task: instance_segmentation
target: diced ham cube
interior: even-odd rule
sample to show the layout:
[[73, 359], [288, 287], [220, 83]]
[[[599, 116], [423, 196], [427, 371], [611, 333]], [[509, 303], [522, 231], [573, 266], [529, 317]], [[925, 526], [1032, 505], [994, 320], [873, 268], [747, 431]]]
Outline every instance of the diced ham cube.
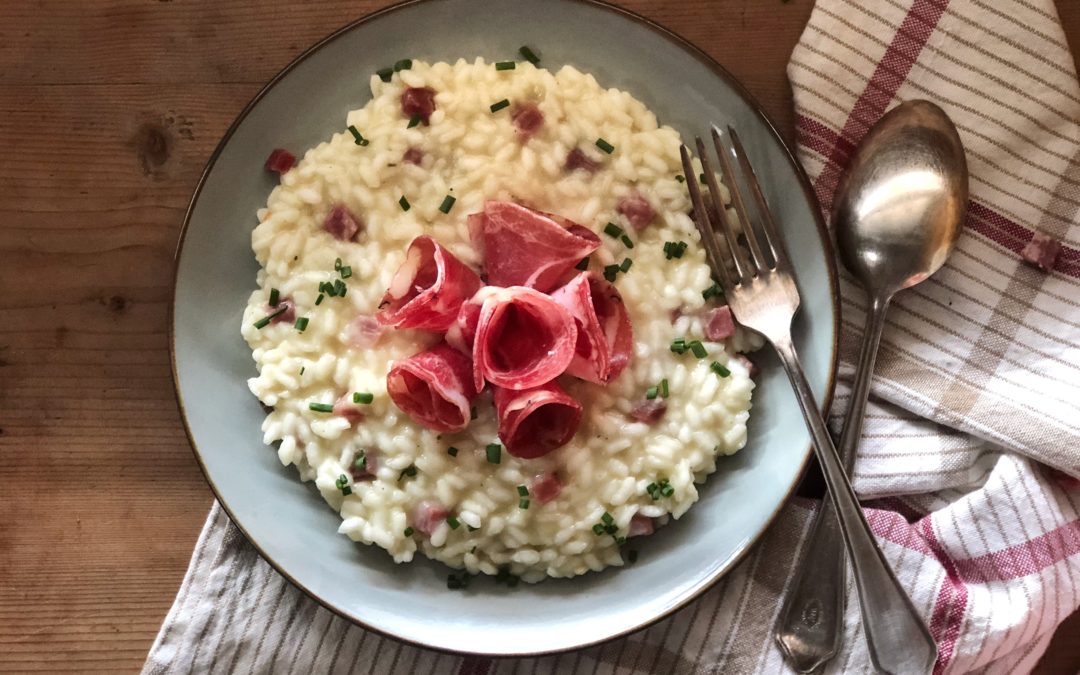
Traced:
[[721, 306], [723, 307], [714, 308], [707, 311], [704, 318], [705, 322], [704, 332], [707, 339], [716, 342], [724, 340], [733, 336], [735, 332], [735, 325], [729, 306]]
[[512, 113], [511, 118], [516, 129], [519, 140], [525, 142], [535, 134], [544, 123], [544, 115], [534, 103], [519, 104]]
[[431, 500], [424, 500], [417, 504], [414, 510], [411, 526], [417, 531], [426, 535], [431, 535], [440, 524], [446, 520], [448, 512], [442, 504]]
[[756, 377], [759, 372], [758, 366], [749, 358], [742, 354], [737, 354], [736, 358], [747, 370], [751, 378], [752, 377]]
[[436, 108], [434, 97], [436, 92], [430, 88], [419, 88], [409, 87], [402, 94], [400, 99], [402, 111], [407, 118], [418, 116], [425, 125], [429, 124], [430, 117]]
[[285, 149], [276, 148], [269, 155], [265, 163], [265, 168], [269, 171], [281, 174], [285, 173], [295, 165], [296, 159], [294, 155]]
[[552, 472], [536, 475], [531, 482], [529, 488], [529, 492], [530, 498], [541, 504], [546, 504], [557, 498], [561, 492], [563, 487], [557, 476]]
[[385, 329], [373, 316], [361, 314], [354, 318], [346, 327], [343, 332], [343, 341], [350, 347], [358, 349], [368, 349], [376, 345]]
[[342, 204], [338, 204], [333, 207], [324, 220], [323, 229], [340, 241], [355, 241], [356, 236], [363, 226], [362, 222], [346, 207]]
[[622, 199], [618, 204], [616, 208], [617, 212], [626, 217], [629, 223], [637, 230], [641, 230], [648, 226], [655, 219], [656, 212], [648, 201], [639, 193], [635, 192]]
[[572, 172], [579, 169], [582, 169], [592, 174], [600, 168], [599, 163], [591, 159], [579, 148], [575, 148], [568, 154], [564, 168], [568, 172]]
[[334, 404], [332, 414], [347, 419], [351, 425], [355, 425], [363, 421], [365, 417], [359, 406], [352, 401], [352, 394], [346, 393], [337, 399]]
[[1021, 253], [1022, 259], [1045, 272], [1052, 271], [1061, 249], [1061, 242], [1040, 232], [1035, 232], [1032, 239], [1024, 248]]
[[292, 323], [296, 320], [295, 305], [292, 299], [284, 298], [279, 300], [279, 303], [276, 307], [268, 305], [266, 307], [267, 315], [270, 315], [281, 310], [283, 306], [285, 309], [282, 313], [278, 314], [271, 319], [271, 324], [284, 323]]
[[636, 420], [648, 424], [655, 424], [662, 418], [666, 411], [667, 407], [666, 402], [658, 398], [657, 399], [647, 400], [638, 404], [632, 409], [630, 414]]
[[354, 481], [370, 481], [376, 478], [378, 467], [378, 453], [372, 449], [366, 448], [360, 451], [364, 459], [362, 467], [357, 467], [355, 457], [352, 464], [349, 468], [350, 473]]
[[406, 151], [403, 157], [403, 161], [415, 165], [420, 166], [424, 157], [424, 152], [418, 148], [412, 147]]
[[640, 514], [635, 514], [632, 518], [628, 528], [627, 538], [650, 535], [656, 530], [652, 519]]

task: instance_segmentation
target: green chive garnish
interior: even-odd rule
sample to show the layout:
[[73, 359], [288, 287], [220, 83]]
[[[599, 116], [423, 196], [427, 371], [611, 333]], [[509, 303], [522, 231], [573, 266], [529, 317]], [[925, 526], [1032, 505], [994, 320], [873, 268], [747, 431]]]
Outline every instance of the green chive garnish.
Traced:
[[722, 364], [718, 362], [714, 361], [710, 366], [711, 370], [717, 374], [722, 377], [727, 377], [731, 374], [729, 369]]
[[457, 456], [459, 451], [457, 447], [452, 446], [447, 449], [447, 452], [450, 456], [455, 457]]
[[592, 528], [593, 532], [598, 536], [604, 534], [604, 527], [601, 523], [596, 523]]
[[706, 174], [702, 173], [699, 175], [699, 179], [702, 184], [706, 184], [707, 182]]
[[366, 456], [362, 450], [357, 456], [353, 463], [353, 467], [358, 470], [362, 471], [366, 469]]
[[333, 412], [333, 404], [314, 403], [309, 403], [309, 410], [316, 412], [329, 413]]
[[500, 71], [512, 70], [516, 68], [516, 63], [512, 61], [504, 61], [495, 63], [495, 70]]
[[620, 271], [627, 272], [630, 268], [632, 264], [632, 260], [628, 258], [625, 258], [619, 266]]
[[631, 249], [634, 248], [634, 244], [632, 240], [628, 235], [624, 234], [620, 237], [620, 240], [626, 247]]
[[590, 261], [590, 257], [585, 257], [574, 267], [577, 269], [583, 271], [587, 270], [589, 266]]
[[621, 265], [613, 264], [604, 267], [603, 274], [606, 280], [613, 283], [616, 279], [617, 275], [621, 269], [620, 266]]
[[346, 279], [352, 277], [352, 270], [351, 266], [344, 266], [340, 268], [339, 272], [342, 279]]
[[486, 457], [488, 462], [494, 464], [499, 464], [501, 460], [501, 454], [502, 446], [497, 443], [486, 445]]
[[528, 509], [530, 501], [531, 500], [525, 499], [524, 498], [519, 500], [519, 508], [522, 509]]
[[684, 176], [680, 174], [675, 176], [675, 180], [680, 183], [685, 183], [685, 179], [686, 180]]
[[609, 142], [602, 138], [598, 138], [595, 144], [599, 148], [605, 153], [609, 154], [613, 153], [615, 148]]
[[390, 82], [394, 71], [393, 67], [388, 67], [377, 70], [376, 73], [380, 78], [384, 82]]
[[601, 522], [605, 525], [611, 525], [613, 522], [613, 517], [610, 513], [605, 511], [601, 518]]
[[296, 319], [294, 326], [299, 332], [304, 332], [308, 326], [309, 320], [307, 317], [300, 317]]
[[373, 393], [367, 392], [354, 392], [352, 398], [353, 402], [357, 404], [372, 404], [374, 397]]
[[447, 215], [451, 209], [456, 201], [456, 198], [450, 195], [447, 195], [440, 206], [438, 210]]
[[647, 389], [646, 394], [646, 399], [651, 400], [657, 398], [659, 392], [657, 386], [652, 386]]
[[684, 354], [687, 350], [687, 345], [684, 338], [679, 337], [673, 340], [670, 348], [673, 353], [679, 354]]
[[402, 210], [406, 212], [410, 210], [411, 206], [404, 194], [399, 200], [399, 204]]
[[348, 125], [348, 129], [354, 138], [355, 144], [361, 146], [366, 146], [369, 144], [369, 140], [363, 137], [356, 127], [352, 125]]
[[289, 308], [285, 305], [278, 308], [278, 309], [253, 324], [256, 329], [261, 329], [269, 325], [272, 320], [283, 313]]
[[707, 301], [712, 298], [720, 296], [724, 293], [721, 288], [717, 283], [713, 283], [710, 287], [702, 291], [702, 295], [703, 299]]
[[519, 48], [519, 53], [527, 60], [534, 65], [536, 65], [540, 62], [540, 58], [527, 46], [523, 46]]
[[670, 260], [674, 258], [681, 258], [689, 245], [687, 243], [682, 241], [674, 242], [669, 241], [664, 244], [663, 249], [666, 259]]
[[495, 113], [510, 106], [508, 99], [504, 99], [495, 103], [490, 105], [490, 112]]
[[696, 358], [705, 358], [708, 354], [707, 350], [701, 342], [697, 340], [695, 340], [687, 344], [690, 350]]
[[393, 67], [393, 72], [398, 72], [403, 70], [407, 70], [411, 69], [412, 65], [412, 59], [403, 59], [396, 62]]
[[269, 305], [272, 307], [276, 307], [279, 305], [280, 297], [279, 290], [275, 288], [271, 288], [269, 296]]
[[667, 378], [661, 380], [659, 388], [660, 392], [660, 396], [663, 398], [669, 398], [669, 384]]
[[415, 477], [417, 474], [417, 469], [415, 465], [410, 465], [404, 469], [399, 476], [399, 481], [405, 477]]
[[460, 527], [460, 521], [456, 517], [452, 516], [448, 516], [446, 521], [450, 528], [455, 530]]
[[344, 297], [347, 291], [347, 287], [342, 280], [339, 279], [334, 281], [334, 284], [333, 284], [335, 292], [339, 297]]
[[405, 537], [409, 537], [413, 536], [415, 530], [411, 527], [406, 527], [403, 533]]
[[340, 474], [335, 483], [336, 487], [341, 491], [344, 496], [348, 496], [353, 492], [349, 484], [350, 482], [348, 477], [344, 474]]
[[303, 375], [305, 371], [305, 367], [302, 366], [299, 372], [299, 373], [301, 376]]
[[320, 293], [316, 299], [315, 304], [316, 306], [320, 305], [323, 301], [325, 297], [324, 293]]
[[517, 488], [517, 493], [522, 497], [528, 496], [529, 492], [528, 493], [528, 488], [524, 485], [518, 485]]
[[624, 231], [621, 227], [613, 223], [609, 222], [604, 228], [604, 233], [613, 238], [618, 238], [623, 235]]
[[335, 271], [339, 271], [342, 267], [343, 263], [342, 259], [339, 257], [335, 259], [334, 267]]
[[410, 119], [409, 124], [408, 122], [407, 128], [411, 129], [419, 125], [422, 120], [421, 116], [418, 114], [414, 114]]

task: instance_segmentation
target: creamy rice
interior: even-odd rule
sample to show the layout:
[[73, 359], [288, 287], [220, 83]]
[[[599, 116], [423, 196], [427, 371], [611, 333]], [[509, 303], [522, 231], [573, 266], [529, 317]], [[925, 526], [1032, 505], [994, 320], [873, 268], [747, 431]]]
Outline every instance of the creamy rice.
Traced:
[[[698, 498], [698, 485], [716, 469], [716, 459], [744, 447], [753, 383], [734, 351], [750, 346], [740, 332], [727, 344], [705, 342], [709, 358], [673, 354], [669, 347], [675, 337], [703, 340], [703, 290], [711, 285], [710, 272], [693, 225], [679, 157], [680, 137], [627, 92], [601, 88], [594, 78], [566, 65], [555, 74], [524, 62], [505, 72], [479, 60], [452, 64], [415, 62], [387, 83], [371, 77], [372, 101], [349, 114], [340, 134], [310, 150], [271, 193], [251, 239], [261, 270], [243, 318], [242, 333], [252, 348], [259, 375], [249, 380], [250, 390], [271, 410], [262, 426], [266, 443], [277, 442], [280, 462], [293, 465], [343, 517], [340, 532], [357, 541], [384, 547], [398, 562], [411, 560], [416, 551], [471, 573], [497, 574], [501, 568], [528, 581], [571, 576], [624, 563], [616, 538], [592, 531], [607, 511], [624, 537], [635, 513], [655, 519], [679, 518]], [[636, 238], [633, 250], [604, 233], [592, 269], [630, 257], [634, 265], [616, 280], [634, 325], [634, 350], [628, 369], [606, 388], [564, 376], [560, 381], [585, 409], [580, 429], [571, 443], [539, 459], [521, 460], [503, 451], [499, 465], [487, 462], [484, 448], [499, 439], [489, 391], [477, 398], [477, 417], [463, 433], [441, 435], [414, 423], [390, 401], [385, 388], [390, 365], [433, 344], [436, 336], [411, 330], [387, 331], [374, 348], [358, 349], [346, 345], [344, 329], [357, 314], [373, 315], [412, 238], [429, 234], [475, 270], [480, 262], [471, 245], [465, 219], [491, 198], [514, 201], [569, 218], [600, 233], [608, 221], [622, 224]], [[535, 102], [546, 117], [542, 129], [525, 144], [518, 140], [507, 109], [492, 114], [490, 105], [503, 99]], [[405, 86], [434, 88], [437, 107], [427, 126], [406, 127], [398, 100]], [[455, 529], [443, 522], [429, 537], [406, 531], [415, 506], [423, 500], [439, 500], [462, 525]], [[550, 470], [558, 472], [566, 486], [553, 502], [520, 508], [517, 487]], [[335, 203], [343, 203], [366, 223], [357, 243], [339, 241], [321, 229], [325, 216]], [[362, 423], [308, 409], [310, 402], [332, 404], [343, 392], [373, 392]], [[616, 212], [617, 202], [635, 190], [646, 196], [658, 214], [652, 225], [636, 234]], [[378, 467], [374, 481], [353, 484], [347, 497], [335, 483], [359, 449], [377, 449]], [[310, 319], [303, 333], [287, 321], [257, 329], [253, 324], [265, 315], [271, 287], [295, 302], [297, 315]], [[670, 385], [667, 413], [654, 426], [635, 421], [628, 414], [663, 377]], [[347, 295], [315, 304], [319, 282], [334, 282], [336, 258], [352, 268]], [[566, 154], [577, 146], [602, 166], [596, 173], [564, 171]], [[672, 496], [654, 500], [645, 488], [663, 477], [671, 483]], [[665, 260], [663, 244], [681, 240], [690, 244], [682, 258]], [[409, 147], [425, 152], [421, 167], [401, 161]], [[360, 147], [345, 126], [354, 125], [371, 143]], [[731, 374], [724, 378], [709, 369], [712, 360], [726, 365]], [[448, 194], [458, 199], [447, 215], [438, 210]], [[606, 156], [593, 143], [605, 138], [616, 150]], [[398, 201], [403, 195], [412, 207], [405, 212]], [[415, 465], [415, 476], [401, 475]]]

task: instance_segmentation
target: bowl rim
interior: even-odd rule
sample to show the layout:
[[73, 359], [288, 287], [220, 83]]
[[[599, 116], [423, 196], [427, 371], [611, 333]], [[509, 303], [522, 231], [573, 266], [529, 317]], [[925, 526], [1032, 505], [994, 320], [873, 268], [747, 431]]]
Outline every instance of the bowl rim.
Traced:
[[[306, 596], [331, 613], [373, 633], [416, 647], [446, 654], [467, 655], [472, 653], [444, 648], [400, 636], [368, 624], [364, 620], [314, 593], [296, 579], [277, 561], [265, 551], [236, 517], [207, 469], [190, 427], [180, 386], [177, 366], [175, 318], [177, 284], [183, 250], [193, 212], [211, 171], [235, 132], [270, 90], [304, 60], [352, 30], [386, 15], [412, 6], [426, 4], [435, 0], [402, 0], [347, 23], [305, 49], [271, 78], [245, 105], [225, 132], [208, 159], [194, 189], [183, 219], [173, 260], [172, 288], [168, 313], [169, 352], [171, 375], [182, 426], [198, 465], [215, 498], [244, 538], [270, 567]], [[604, 0], [569, 0], [575, 3], [603, 10], [640, 24], [688, 53], [734, 90], [749, 106], [783, 151], [811, 208], [824, 255], [833, 311], [832, 341], [828, 379], [821, 407], [822, 413], [826, 418], [833, 402], [838, 370], [841, 309], [836, 258], [831, 238], [809, 178], [796, 156], [760, 103], [731, 73], [712, 57], [687, 39], [653, 20]], [[745, 558], [773, 524], [782, 509], [791, 499], [804, 476], [812, 455], [812, 447], [808, 444], [795, 477], [760, 531], [743, 543], [713, 577], [657, 615], [639, 620], [633, 625], [601, 639], [592, 640], [570, 647], [534, 652], [512, 652], [484, 655], [502, 658], [527, 658], [564, 653], [607, 643], [644, 629], [672, 615], [703, 595]]]

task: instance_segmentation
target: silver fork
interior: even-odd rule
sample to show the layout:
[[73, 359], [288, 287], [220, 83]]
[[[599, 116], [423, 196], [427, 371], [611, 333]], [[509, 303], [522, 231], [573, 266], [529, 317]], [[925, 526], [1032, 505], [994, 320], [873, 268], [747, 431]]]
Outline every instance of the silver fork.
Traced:
[[[702, 139], [696, 138], [697, 151], [708, 187], [708, 205], [696, 179], [688, 147], [681, 146], [682, 161], [694, 210], [694, 220], [703, 241], [711, 266], [723, 290], [733, 315], [740, 324], [761, 334], [775, 349], [785, 367], [811, 435], [813, 448], [823, 471], [829, 495], [833, 501], [858, 592], [869, 654], [875, 667], [883, 672], [905, 675], [931, 672], [938, 653], [928, 630], [879, 549], [847, 477], [802, 368], [791, 338], [791, 323], [801, 301], [787, 253], [756, 176], [733, 127], [726, 128], [732, 150], [725, 150], [719, 129], [713, 126], [711, 134], [725, 184], [729, 187], [738, 223], [750, 255], [741, 248], [735, 224], [730, 221]], [[754, 201], [760, 227], [755, 228], [732, 164], [734, 155]], [[721, 247], [715, 229], [722, 230], [727, 246]]]

